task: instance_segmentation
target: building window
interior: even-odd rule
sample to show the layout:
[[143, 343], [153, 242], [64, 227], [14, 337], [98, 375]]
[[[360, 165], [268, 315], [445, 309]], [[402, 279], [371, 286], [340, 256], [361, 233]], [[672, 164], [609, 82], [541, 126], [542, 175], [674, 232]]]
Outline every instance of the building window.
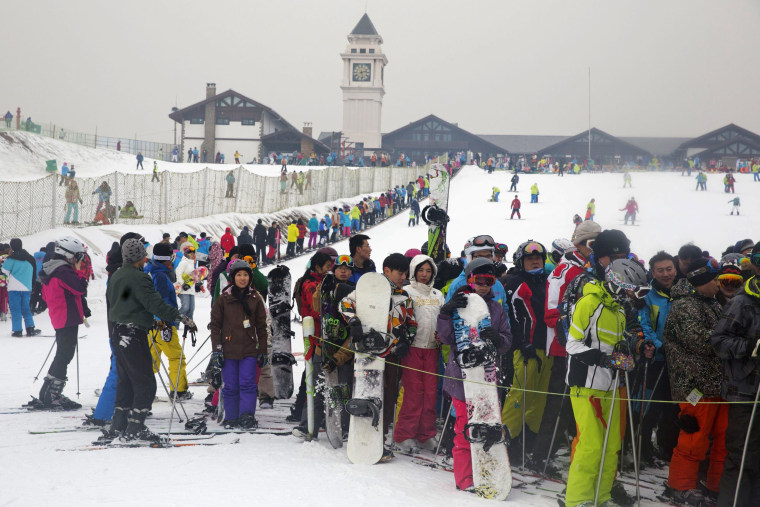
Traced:
[[255, 124], [255, 120], [253, 119], [242, 119], [241, 122], [242, 125], [247, 125], [251, 126]]
[[352, 48], [350, 52], [355, 54], [357, 52], [356, 48]]
[[376, 53], [375, 52], [375, 49], [369, 49], [369, 53], [372, 54]]
[[362, 48], [361, 48], [359, 52], [362, 54], [365, 54], [366, 53], [366, 49]]
[[204, 124], [204, 119], [202, 118], [191, 118], [190, 120], [190, 124], [194, 124], [196, 125], [200, 124]]
[[225, 118], [216, 118], [216, 125], [229, 125], [229, 119]]

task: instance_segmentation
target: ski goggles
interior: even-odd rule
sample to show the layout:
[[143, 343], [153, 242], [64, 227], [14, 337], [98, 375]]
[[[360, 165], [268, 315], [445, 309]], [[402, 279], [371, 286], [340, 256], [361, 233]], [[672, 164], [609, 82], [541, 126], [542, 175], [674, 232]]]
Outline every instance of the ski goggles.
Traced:
[[353, 261], [351, 256], [349, 255], [341, 255], [336, 258], [334, 265], [334, 268], [339, 266], [352, 267], [353, 267]]
[[506, 244], [500, 243], [495, 244], [495, 248], [494, 252], [496, 255], [505, 256], [508, 251], [508, 247]]
[[472, 238], [469, 242], [473, 246], [485, 246], [494, 247], [496, 244], [493, 238], [489, 235], [480, 235]]
[[81, 262], [85, 257], [86, 253], [85, 251], [73, 252], [67, 249], [62, 247], [59, 245], [57, 245], [57, 248], [66, 252], [71, 255], [75, 262]]
[[530, 242], [523, 246], [522, 249], [523, 255], [527, 255], [525, 256], [536, 254], [546, 254], [545, 248], [540, 243], [534, 242]]
[[242, 259], [245, 261], [250, 265], [251, 269], [255, 269], [257, 267], [256, 260], [251, 256], [246, 256]]
[[173, 253], [170, 256], [153, 255], [153, 259], [157, 261], [169, 261], [174, 262], [176, 258], [176, 255], [177, 254]]
[[477, 274], [475, 275], [471, 275], [468, 280], [468, 284], [475, 285], [491, 287], [495, 284], [495, 276], [490, 274]]
[[687, 279], [691, 280], [692, 278], [706, 273], [713, 274], [720, 273], [720, 268], [717, 261], [711, 258], [707, 265], [694, 270], [687, 273]]
[[760, 253], [755, 253], [751, 255], [749, 259], [750, 259], [751, 264], [756, 266], [760, 266]]
[[720, 285], [724, 288], [729, 289], [736, 289], [740, 288], [744, 284], [744, 280], [742, 276], [737, 274], [727, 273], [729, 274], [723, 274], [718, 276], [718, 281]]

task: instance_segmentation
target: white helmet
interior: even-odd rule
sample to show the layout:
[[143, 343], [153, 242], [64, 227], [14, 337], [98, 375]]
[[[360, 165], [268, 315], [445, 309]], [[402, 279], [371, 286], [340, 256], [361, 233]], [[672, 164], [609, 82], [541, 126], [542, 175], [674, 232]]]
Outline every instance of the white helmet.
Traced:
[[565, 238], [556, 238], [552, 243], [552, 253], [557, 252], [560, 256], [564, 256], [566, 253], [575, 251], [577, 249], [575, 245], [569, 240]]
[[79, 240], [69, 236], [57, 240], [56, 242], [54, 252], [65, 257], [70, 260], [75, 259], [80, 260], [86, 251], [86, 246]]

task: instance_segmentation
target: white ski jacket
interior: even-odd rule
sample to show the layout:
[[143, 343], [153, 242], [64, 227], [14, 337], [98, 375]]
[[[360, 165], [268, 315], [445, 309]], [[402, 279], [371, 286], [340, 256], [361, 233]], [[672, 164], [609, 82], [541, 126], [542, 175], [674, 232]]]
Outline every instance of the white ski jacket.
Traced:
[[[180, 261], [175, 271], [177, 283], [179, 284], [179, 290], [177, 290], [177, 294], [195, 295], [195, 284], [192, 280], [192, 273], [195, 268], [195, 262], [187, 257], [183, 257]], [[191, 287], [187, 290], [182, 290], [182, 285], [186, 283]], [[183, 275], [188, 275], [190, 281], [186, 282], [183, 278]]]
[[[436, 326], [441, 306], [445, 303], [445, 298], [439, 290], [433, 288], [434, 279], [437, 273], [437, 268], [433, 259], [425, 255], [417, 255], [410, 261], [410, 285], [403, 288], [414, 302], [415, 318], [418, 324], [417, 331], [411, 347], [426, 349], [433, 349], [438, 347], [438, 343], [435, 339]], [[415, 280], [414, 274], [417, 268], [426, 261], [431, 265], [433, 271], [431, 279], [426, 285]]]

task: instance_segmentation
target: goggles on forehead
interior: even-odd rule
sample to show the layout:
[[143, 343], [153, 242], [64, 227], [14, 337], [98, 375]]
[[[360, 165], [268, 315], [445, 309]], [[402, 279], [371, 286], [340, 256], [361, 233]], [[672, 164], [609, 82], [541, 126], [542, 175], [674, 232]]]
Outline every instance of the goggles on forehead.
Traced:
[[176, 255], [177, 254], [173, 253], [169, 256], [153, 255], [153, 259], [159, 261], [169, 261], [173, 262], [176, 258]]
[[487, 246], [494, 247], [496, 243], [493, 238], [489, 235], [480, 235], [475, 237], [470, 241], [471, 245], [478, 246]]
[[730, 273], [726, 274], [719, 275], [718, 280], [719, 284], [724, 288], [737, 289], [741, 287], [744, 283], [744, 280], [742, 276], [737, 274]]
[[755, 254], [751, 254], [750, 259], [749, 257], [751, 264], [752, 264], [756, 266], [760, 266], [760, 253], [753, 253]]
[[495, 249], [494, 253], [498, 255], [504, 256], [508, 251], [508, 247], [506, 244], [502, 243], [498, 243], [495, 245]]
[[495, 276], [490, 274], [477, 274], [469, 276], [468, 283], [472, 285], [488, 286], [489, 288], [495, 284]]
[[534, 242], [530, 242], [523, 247], [523, 251], [524, 255], [537, 254], [546, 254], [544, 247], [540, 243]]
[[339, 255], [335, 261], [334, 266], [335, 267], [341, 266], [352, 267], [353, 265], [353, 261], [351, 256], [349, 255], [340, 255], [340, 257]]
[[251, 269], [255, 269], [257, 266], [255, 259], [251, 256], [246, 256], [242, 259], [245, 261], [250, 265]]
[[709, 263], [704, 266], [687, 273], [687, 279], [691, 280], [690, 279], [696, 276], [703, 274], [708, 273], [712, 274], [721, 272], [717, 263], [714, 259], [710, 259]]

